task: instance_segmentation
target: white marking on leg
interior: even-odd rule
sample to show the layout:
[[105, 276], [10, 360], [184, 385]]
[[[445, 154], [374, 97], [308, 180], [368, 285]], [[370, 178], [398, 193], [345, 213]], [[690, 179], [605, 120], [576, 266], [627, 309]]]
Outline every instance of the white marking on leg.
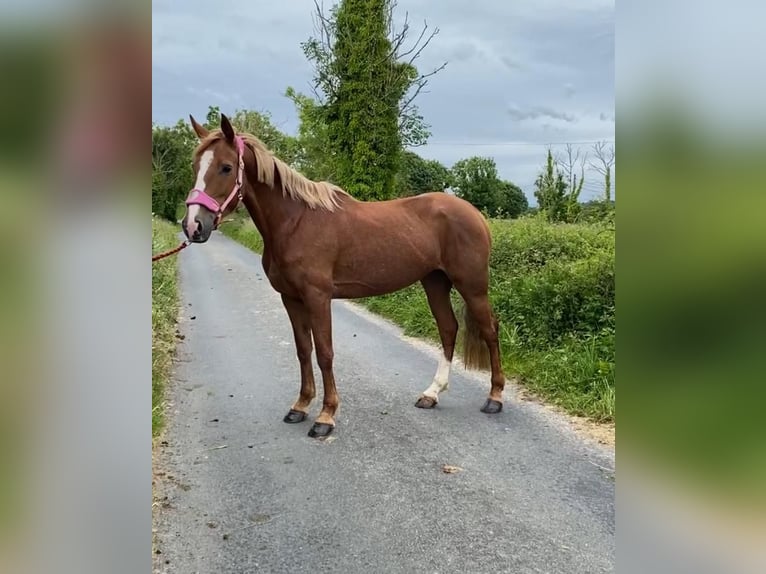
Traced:
[[438, 394], [447, 390], [449, 386], [449, 377], [451, 362], [442, 354], [440, 357], [436, 373], [431, 384], [422, 394], [438, 401]]
[[[214, 158], [214, 152], [211, 150], [206, 150], [202, 155], [200, 159], [200, 164], [194, 188], [204, 192], [206, 187], [205, 178], [207, 172]], [[192, 237], [197, 228], [196, 216], [200, 213], [200, 205], [193, 204], [187, 207], [187, 228], [188, 236]]]

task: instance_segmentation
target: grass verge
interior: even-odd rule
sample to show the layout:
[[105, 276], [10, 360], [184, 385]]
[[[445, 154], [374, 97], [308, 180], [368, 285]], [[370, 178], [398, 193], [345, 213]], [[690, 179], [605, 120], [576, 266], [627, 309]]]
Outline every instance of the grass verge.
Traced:
[[[171, 256], [153, 263], [152, 268], [152, 437], [157, 436], [162, 429], [164, 421], [164, 396], [166, 384], [170, 376], [176, 341], [176, 324], [179, 310], [178, 287], [178, 256]], [[152, 253], [168, 250], [178, 244], [178, 226], [153, 216], [152, 223]]]
[[263, 242], [259, 232], [250, 218], [246, 216], [244, 217], [238, 213], [230, 219], [225, 220], [221, 225], [219, 229], [225, 235], [235, 240], [254, 251], [261, 254], [263, 248]]

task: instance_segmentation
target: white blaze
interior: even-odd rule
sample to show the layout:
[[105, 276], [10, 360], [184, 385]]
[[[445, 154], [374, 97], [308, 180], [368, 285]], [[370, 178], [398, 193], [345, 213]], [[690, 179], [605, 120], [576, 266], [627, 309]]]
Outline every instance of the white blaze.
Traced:
[[[214, 155], [212, 150], [207, 150], [201, 155], [200, 164], [194, 188], [201, 191], [205, 191], [205, 176], [213, 160]], [[199, 212], [201, 206], [194, 204], [187, 206], [187, 232], [189, 237], [192, 238], [197, 227], [197, 223], [195, 219]]]
[[442, 392], [447, 390], [449, 386], [449, 377], [451, 362], [450, 363], [443, 354], [440, 357], [436, 373], [431, 384], [422, 394], [437, 400], [439, 392]]

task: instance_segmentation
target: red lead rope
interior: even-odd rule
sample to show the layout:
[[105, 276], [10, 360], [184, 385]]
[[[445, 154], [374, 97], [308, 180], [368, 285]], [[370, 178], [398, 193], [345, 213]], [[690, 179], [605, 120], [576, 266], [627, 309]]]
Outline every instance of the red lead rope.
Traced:
[[152, 262], [154, 262], [161, 259], [177, 253], [184, 249], [191, 243], [189, 240], [185, 240], [177, 247], [172, 249], [152, 256]]

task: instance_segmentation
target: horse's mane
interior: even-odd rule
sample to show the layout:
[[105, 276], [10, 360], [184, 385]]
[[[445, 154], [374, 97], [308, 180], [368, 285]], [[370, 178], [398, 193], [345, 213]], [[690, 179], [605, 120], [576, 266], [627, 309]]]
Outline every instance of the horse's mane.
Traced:
[[[276, 179], [278, 175], [279, 185], [284, 196], [303, 202], [311, 209], [324, 209], [332, 212], [339, 207], [339, 198], [348, 195], [343, 189], [331, 183], [325, 181], [317, 182], [309, 179], [275, 156], [262, 141], [252, 134], [240, 133], [239, 135], [255, 155], [258, 182], [276, 189]], [[212, 131], [201, 142], [197, 149], [196, 153], [200, 153], [217, 141], [222, 140], [224, 136], [220, 128]]]

